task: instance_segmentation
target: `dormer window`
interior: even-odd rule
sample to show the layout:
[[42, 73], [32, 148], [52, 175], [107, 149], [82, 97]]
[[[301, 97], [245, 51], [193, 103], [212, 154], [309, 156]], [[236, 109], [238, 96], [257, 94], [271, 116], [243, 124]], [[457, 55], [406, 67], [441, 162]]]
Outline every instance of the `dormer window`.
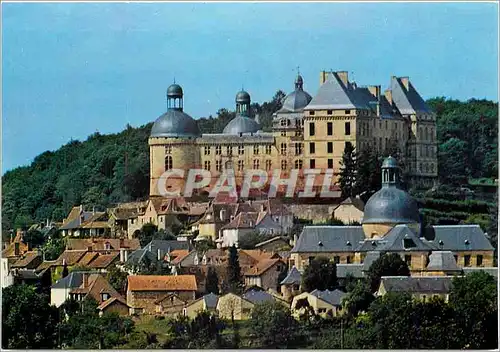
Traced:
[[110, 297], [111, 296], [107, 293], [101, 293], [101, 299], [103, 302], [109, 299]]

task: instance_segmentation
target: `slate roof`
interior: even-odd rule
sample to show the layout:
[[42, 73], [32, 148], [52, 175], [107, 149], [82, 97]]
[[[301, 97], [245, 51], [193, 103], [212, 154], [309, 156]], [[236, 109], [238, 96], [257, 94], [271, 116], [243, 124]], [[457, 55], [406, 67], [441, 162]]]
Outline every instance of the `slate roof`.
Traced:
[[159, 248], [162, 253], [169, 253], [175, 250], [190, 250], [191, 247], [188, 241], [166, 240], [153, 240], [142, 249], [147, 249], [152, 252], [156, 254]]
[[337, 289], [333, 291], [327, 290], [321, 291], [316, 289], [310, 293], [312, 295], [334, 306], [341, 306], [342, 302], [342, 300], [347, 294]]
[[67, 238], [66, 250], [83, 250], [87, 251], [90, 246], [94, 250], [105, 250], [106, 243], [109, 243], [112, 250], [118, 250], [121, 248], [128, 248], [134, 250], [140, 248], [140, 243], [138, 239], [128, 239], [106, 238], [93, 238], [83, 239]]
[[51, 287], [52, 289], [63, 288], [76, 288], [80, 286], [83, 282], [83, 274], [98, 274], [98, 272], [92, 271], [72, 271], [64, 278], [62, 278], [56, 281]]
[[363, 268], [363, 264], [337, 264], [336, 267], [336, 273], [338, 278], [345, 278], [349, 276], [350, 275], [356, 278], [360, 278], [364, 277]]
[[453, 277], [449, 276], [419, 276], [421, 277], [413, 276], [383, 276], [381, 279], [381, 283], [387, 292], [397, 292], [420, 293], [449, 293], [452, 287], [452, 281]]
[[425, 102], [415, 89], [411, 83], [408, 78], [408, 90], [403, 83], [404, 77], [398, 77], [392, 76], [391, 81], [392, 101], [401, 114], [406, 115], [418, 113], [429, 113], [430, 111]]
[[267, 244], [277, 241], [283, 241], [287, 243], [285, 244], [289, 244], [289, 239], [284, 236], [277, 236], [272, 238], [271, 238], [265, 241], [259, 243], [255, 245], [255, 248], [258, 248]]
[[89, 211], [84, 211], [78, 206], [74, 206], [76, 207], [73, 207], [68, 216], [65, 220], [64, 218], [63, 224], [60, 228], [60, 230], [73, 229], [79, 228], [82, 224], [88, 220], [94, 215], [96, 215]]
[[101, 254], [91, 262], [88, 266], [91, 268], [101, 269], [105, 269], [109, 267], [117, 258], [118, 260], [119, 253], [114, 253], [112, 254]]
[[264, 259], [266, 260], [259, 261], [256, 265], [251, 267], [245, 271], [244, 275], [247, 276], [260, 276], [262, 275], [271, 268], [275, 265], [280, 263], [283, 264], [283, 262], [279, 259]]
[[285, 279], [279, 284], [284, 285], [292, 285], [296, 284], [297, 285], [301, 283], [301, 274], [299, 270], [294, 266], [289, 270], [287, 277], [286, 275]]
[[380, 252], [376, 251], [369, 251], [363, 261], [363, 271], [368, 271], [374, 261], [378, 259], [380, 256]]
[[273, 301], [275, 300], [274, 296], [264, 291], [258, 290], [250, 290], [248, 291], [242, 295], [243, 298], [255, 304], [256, 304], [268, 301]]
[[481, 229], [479, 225], [433, 225], [432, 229], [435, 236], [433, 240], [427, 242], [435, 249], [447, 251], [492, 251], [494, 248], [489, 241]]
[[140, 263], [147, 257], [151, 263], [155, 263], [158, 261], [157, 257], [157, 253], [152, 252], [147, 249], [138, 249], [128, 255], [127, 260], [125, 264], [127, 266], [132, 266], [137, 265]]
[[65, 250], [58, 258], [56, 261], [55, 265], [59, 266], [64, 265], [65, 262], [67, 266], [71, 266], [74, 265], [79, 262], [80, 259], [88, 252], [84, 250]]
[[194, 275], [176, 275], [174, 276], [170, 275], [128, 275], [128, 291], [196, 291], [197, 287], [196, 280]]
[[365, 237], [361, 226], [305, 226], [299, 238], [291, 251], [292, 253], [303, 252], [314, 252], [318, 253], [335, 252], [354, 252], [359, 245], [360, 241], [363, 241]]
[[205, 305], [207, 309], [216, 309], [218, 301], [219, 296], [212, 293], [210, 293], [208, 294], [203, 296], [202, 298], [205, 302]]
[[406, 251], [423, 251], [427, 252], [433, 249], [431, 246], [420, 239], [411, 228], [404, 224], [400, 224], [392, 228], [382, 239], [378, 240], [379, 246], [377, 246], [377, 250], [382, 251], [389, 251], [387, 252], [395, 251], [399, 252]]
[[427, 270], [434, 271], [450, 271], [459, 272], [462, 270], [458, 266], [454, 257], [453, 252], [449, 251], [433, 251], [429, 257], [429, 263], [427, 266]]

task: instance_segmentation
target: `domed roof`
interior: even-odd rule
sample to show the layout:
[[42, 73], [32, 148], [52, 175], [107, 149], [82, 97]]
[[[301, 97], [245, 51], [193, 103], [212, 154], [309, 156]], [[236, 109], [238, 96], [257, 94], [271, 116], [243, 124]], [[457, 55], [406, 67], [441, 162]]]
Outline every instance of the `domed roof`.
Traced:
[[245, 116], [238, 115], [228, 123], [225, 127], [223, 131], [224, 134], [237, 135], [244, 133], [255, 133], [260, 130], [260, 126], [255, 120]]
[[417, 223], [421, 220], [419, 218], [418, 203], [406, 192], [396, 187], [383, 187], [369, 198], [364, 208], [363, 224], [392, 223]]
[[396, 159], [391, 156], [390, 156], [385, 159], [384, 160], [382, 164], [382, 168], [396, 168], [398, 167]]
[[249, 93], [243, 90], [239, 92], [238, 92], [235, 99], [236, 103], [250, 103], [250, 97]]
[[182, 111], [173, 109], [169, 109], [166, 113], [160, 116], [153, 125], [150, 137], [196, 137], [201, 135], [195, 120], [187, 114]]
[[183, 95], [183, 91], [181, 86], [177, 84], [173, 83], [175, 84], [170, 85], [167, 90], [167, 97], [182, 97]]
[[304, 107], [308, 105], [312, 98], [309, 94], [301, 89], [297, 89], [286, 96], [283, 105], [282, 109], [290, 111], [301, 111]]

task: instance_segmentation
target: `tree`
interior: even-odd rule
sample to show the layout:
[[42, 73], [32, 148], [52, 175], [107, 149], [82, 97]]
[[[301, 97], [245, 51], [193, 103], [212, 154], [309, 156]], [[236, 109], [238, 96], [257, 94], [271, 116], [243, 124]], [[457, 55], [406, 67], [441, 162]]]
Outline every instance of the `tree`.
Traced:
[[63, 268], [61, 275], [62, 278], [64, 278], [69, 275], [69, 271], [66, 263], [64, 263]]
[[56, 308], [50, 305], [49, 298], [45, 295], [36, 293], [35, 288], [27, 285], [13, 285], [2, 289], [2, 347], [6, 349], [51, 349], [56, 347], [56, 327], [58, 320], [58, 313]]
[[364, 281], [357, 281], [349, 291], [344, 299], [342, 303], [346, 312], [347, 312], [348, 316], [353, 317], [357, 316], [361, 312], [366, 312], [371, 304], [375, 298], [371, 292], [368, 284]]
[[306, 292], [310, 292], [316, 289], [321, 290], [335, 290], [338, 286], [336, 272], [336, 264], [327, 258], [323, 257], [316, 257], [305, 269], [302, 278], [302, 286]]
[[128, 274], [117, 267], [113, 265], [108, 271], [106, 275], [106, 278], [113, 288], [122, 294], [125, 294], [125, 292], [127, 281]]
[[256, 304], [252, 311], [251, 317], [248, 323], [249, 331], [253, 338], [253, 340], [256, 345], [251, 347], [266, 348], [287, 348], [296, 345], [298, 341], [298, 323], [291, 315], [289, 308], [274, 300]]
[[381, 188], [381, 158], [375, 149], [363, 149], [357, 154], [356, 165], [357, 169], [356, 174], [356, 182], [355, 193], [361, 195], [364, 202], [375, 192]]
[[23, 239], [25, 243], [29, 243], [33, 248], [39, 247], [44, 244], [45, 239], [42, 232], [41, 232], [37, 230], [30, 230], [25, 234]]
[[219, 281], [218, 276], [216, 271], [213, 267], [209, 267], [207, 274], [206, 281], [206, 285], [205, 283], [207, 293], [212, 293], [218, 295], [219, 293]]
[[342, 198], [346, 198], [355, 195], [356, 187], [357, 168], [355, 147], [350, 142], [346, 142], [342, 158], [340, 162], [341, 167], [337, 184], [340, 186], [342, 194], [341, 193]]
[[237, 294], [241, 293], [243, 286], [243, 282], [242, 278], [240, 265], [239, 263], [238, 252], [235, 245], [234, 245], [229, 248], [228, 255], [228, 263], [227, 268], [228, 276], [227, 274], [228, 282], [228, 288], [229, 292]]
[[410, 276], [410, 271], [408, 267], [407, 263], [402, 260], [399, 254], [393, 253], [385, 254], [381, 256], [376, 260], [372, 264], [369, 269], [367, 273], [367, 277], [370, 283], [370, 287], [372, 292], [377, 291], [379, 287], [381, 278], [383, 276]]
[[140, 231], [139, 238], [140, 243], [141, 247], [144, 247], [154, 239], [154, 235], [158, 232], [158, 230], [157, 226], [151, 223], [148, 223], [143, 225]]
[[495, 349], [498, 345], [498, 339], [497, 330], [498, 322], [497, 318], [498, 310], [497, 299], [498, 295], [496, 282], [493, 276], [481, 271], [477, 272], [471, 273], [463, 277], [454, 277], [449, 299], [449, 303], [455, 313], [456, 328], [459, 339], [457, 349], [467, 348], [474, 349]]
[[265, 234], [256, 231], [246, 234], [239, 239], [238, 243], [238, 247], [242, 249], [255, 249], [255, 245], [268, 239], [269, 239], [269, 236]]

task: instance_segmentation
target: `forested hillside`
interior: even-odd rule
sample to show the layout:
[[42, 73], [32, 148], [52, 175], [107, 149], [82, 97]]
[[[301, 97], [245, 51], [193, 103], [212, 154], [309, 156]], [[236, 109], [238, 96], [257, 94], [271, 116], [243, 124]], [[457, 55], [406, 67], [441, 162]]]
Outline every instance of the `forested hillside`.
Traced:
[[[2, 179], [2, 226], [4, 230], [25, 226], [37, 221], [53, 220], [61, 221], [73, 205], [82, 204], [88, 207], [103, 208], [113, 203], [147, 198], [149, 186], [149, 154], [147, 141], [152, 123], [136, 128], [128, 127], [120, 133], [107, 135], [93, 134], [85, 141], [73, 141], [53, 152], [47, 151], [36, 157], [31, 165], [22, 167], [6, 172]], [[439, 164], [441, 182], [452, 185], [457, 185], [467, 181], [468, 177], [489, 177], [497, 178], [498, 118], [498, 104], [490, 101], [474, 100], [463, 102], [441, 98], [435, 98], [427, 101], [438, 115]], [[252, 105], [253, 113], [259, 115], [265, 130], [270, 130], [273, 112], [280, 108], [284, 95], [282, 91], [278, 91], [270, 102]], [[220, 109], [215, 117], [197, 119], [202, 133], [220, 133], [227, 122], [234, 117], [234, 111]]]

